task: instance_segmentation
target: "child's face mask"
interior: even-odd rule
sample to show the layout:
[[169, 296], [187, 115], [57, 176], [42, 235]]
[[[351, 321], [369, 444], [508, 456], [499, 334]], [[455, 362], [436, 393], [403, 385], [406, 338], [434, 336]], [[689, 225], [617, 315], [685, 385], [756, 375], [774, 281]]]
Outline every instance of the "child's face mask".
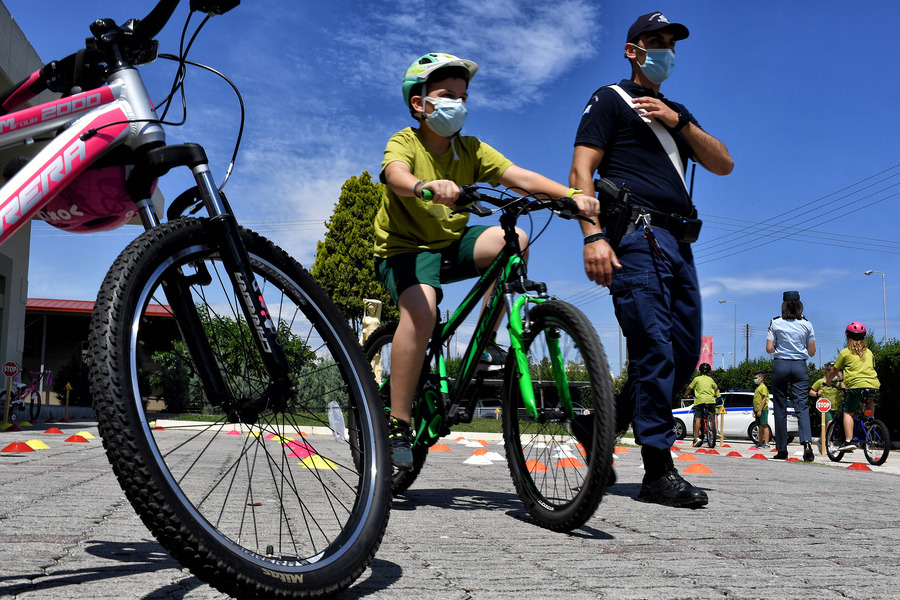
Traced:
[[434, 108], [432, 113], [424, 112], [425, 123], [436, 133], [444, 137], [452, 137], [461, 130], [466, 120], [467, 112], [465, 101], [461, 98], [454, 99], [450, 98], [438, 98], [425, 96], [424, 100], [432, 104]]

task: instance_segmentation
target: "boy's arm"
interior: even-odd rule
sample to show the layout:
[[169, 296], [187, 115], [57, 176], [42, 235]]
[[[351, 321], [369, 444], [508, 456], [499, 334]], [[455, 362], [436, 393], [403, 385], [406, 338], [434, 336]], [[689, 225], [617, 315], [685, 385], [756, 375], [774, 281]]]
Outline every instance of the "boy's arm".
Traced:
[[426, 182], [419, 186], [417, 195], [416, 185], [420, 181], [411, 171], [409, 165], [401, 161], [392, 161], [384, 169], [384, 180], [394, 193], [402, 197], [421, 197], [422, 189], [429, 189], [433, 194], [432, 202], [449, 206], [454, 205], [460, 194], [459, 186], [455, 182], [448, 180], [438, 180]]
[[[500, 184], [513, 189], [518, 188], [528, 193], [542, 193], [554, 197], [567, 197], [571, 189], [538, 173], [511, 164], [499, 178]], [[581, 215], [592, 219], [596, 222], [599, 211], [599, 201], [592, 195], [582, 193], [571, 196], [578, 206]]]

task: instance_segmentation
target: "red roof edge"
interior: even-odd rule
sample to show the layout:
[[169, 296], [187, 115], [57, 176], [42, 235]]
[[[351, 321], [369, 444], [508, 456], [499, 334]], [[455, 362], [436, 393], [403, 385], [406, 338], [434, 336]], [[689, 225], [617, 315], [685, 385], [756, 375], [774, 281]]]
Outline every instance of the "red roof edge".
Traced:
[[[26, 311], [35, 311], [55, 313], [64, 313], [87, 314], [92, 313], [95, 303], [91, 301], [77, 300], [33, 298], [28, 298], [26, 306]], [[147, 309], [146, 314], [150, 316], [167, 317], [172, 317], [171, 309], [168, 305], [150, 304]]]

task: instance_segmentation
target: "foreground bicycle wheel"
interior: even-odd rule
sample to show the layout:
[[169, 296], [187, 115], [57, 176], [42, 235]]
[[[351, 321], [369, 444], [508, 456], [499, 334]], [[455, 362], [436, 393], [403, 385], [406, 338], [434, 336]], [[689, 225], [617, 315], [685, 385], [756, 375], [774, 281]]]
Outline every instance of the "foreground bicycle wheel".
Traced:
[[[377, 328], [366, 341], [363, 347], [363, 351], [375, 376], [376, 382], [379, 387], [382, 405], [385, 409], [387, 415], [391, 406], [390, 389], [391, 358], [392, 342], [397, 326], [396, 321]], [[401, 471], [394, 468], [392, 478], [392, 495], [399, 495], [406, 491], [413, 483], [423, 468], [427, 458], [429, 449], [423, 444], [414, 444], [412, 449], [414, 465], [412, 471]], [[422, 421], [418, 404], [418, 399], [414, 399], [412, 410], [413, 419], [412, 428], [417, 431], [424, 425]]]
[[[584, 315], [572, 305], [555, 300], [535, 305], [529, 312], [530, 324], [523, 348], [528, 356], [539, 415], [536, 421], [523, 406], [514, 355], [509, 354], [503, 390], [503, 427], [508, 466], [518, 494], [528, 512], [541, 526], [556, 531], [568, 531], [581, 526], [592, 516], [601, 501], [610, 472], [615, 439], [615, 418], [612, 382], [605, 354], [594, 329]], [[548, 341], [558, 341], [578, 417], [572, 419], [561, 409], [548, 350]]]
[[[303, 268], [266, 239], [244, 229], [241, 234], [262, 294], [292, 367], [290, 377], [297, 391], [287, 405], [274, 409], [264, 404], [269, 382], [234, 290], [200, 219], [179, 219], [142, 234], [118, 257], [102, 285], [92, 319], [90, 341], [92, 393], [105, 448], [122, 487], [146, 526], [178, 561], [207, 583], [235, 597], [306, 598], [329, 596], [349, 586], [370, 563], [383, 537], [388, 518], [390, 465], [385, 423], [371, 376], [355, 340], [337, 309]], [[228, 420], [206, 395], [167, 302], [162, 282], [178, 271], [184, 275], [229, 397], [228, 403], [257, 399], [258, 417]], [[152, 422], [162, 402], [168, 410], [189, 410], [209, 416], [208, 420]]]
[[889, 432], [887, 426], [879, 420], [872, 419], [864, 422], [864, 426], [867, 434], [867, 440], [863, 446], [864, 454], [868, 462], [873, 465], [880, 465], [885, 462], [889, 454], [891, 446], [891, 442]]

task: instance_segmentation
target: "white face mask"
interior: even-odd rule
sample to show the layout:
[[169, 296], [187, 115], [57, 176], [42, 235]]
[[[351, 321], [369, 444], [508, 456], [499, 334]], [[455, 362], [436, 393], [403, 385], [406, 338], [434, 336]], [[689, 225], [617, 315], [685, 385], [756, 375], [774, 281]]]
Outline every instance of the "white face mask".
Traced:
[[438, 98], [425, 96], [424, 101], [431, 103], [434, 108], [432, 113], [424, 112], [425, 123], [436, 133], [444, 137], [452, 137], [462, 129], [467, 117], [467, 108], [465, 102], [462, 98]]

